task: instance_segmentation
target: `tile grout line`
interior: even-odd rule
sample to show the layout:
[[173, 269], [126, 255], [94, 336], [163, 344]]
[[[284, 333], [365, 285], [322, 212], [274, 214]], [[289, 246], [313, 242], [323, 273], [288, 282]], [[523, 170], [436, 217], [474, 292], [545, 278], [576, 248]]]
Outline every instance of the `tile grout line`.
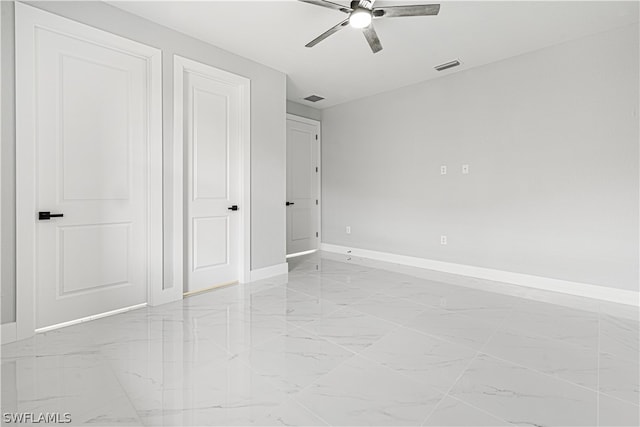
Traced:
[[[358, 351], [346, 347], [328, 338], [323, 337], [314, 333], [302, 327], [300, 328], [309, 333], [316, 335], [320, 338], [343, 349], [344, 350], [352, 353], [352, 356], [341, 362], [329, 371], [317, 378], [306, 386], [291, 395], [292, 400], [299, 404], [323, 421], [327, 423], [327, 425], [331, 425], [313, 411], [301, 403], [295, 396], [310, 388], [322, 379], [334, 371], [354, 358], [354, 356], [360, 357], [395, 374], [397, 374], [404, 378], [420, 385], [425, 385], [421, 381], [417, 381], [394, 369], [369, 358]], [[381, 338], [366, 346], [365, 349], [371, 346], [396, 330], [404, 327], [403, 325], [395, 324], [396, 328], [383, 335]], [[443, 395], [437, 405], [446, 397], [446, 393], [442, 393], [442, 391], [431, 386], [430, 389]], [[371, 316], [380, 320], [385, 320], [375, 316]], [[369, 315], [367, 313], [362, 314]]]
[[[496, 327], [479, 350], [467, 345], [448, 340], [447, 338], [425, 332], [407, 325], [400, 324], [377, 316], [373, 314], [360, 312], [362, 313], [383, 321], [394, 324], [396, 327], [395, 331], [401, 327], [420, 334], [430, 338], [434, 338], [449, 344], [460, 346], [470, 349], [478, 353], [486, 354], [481, 351], [488, 342], [497, 332], [501, 327], [510, 317], [512, 313], [506, 316], [502, 321], [494, 323], [492, 322], [482, 322]], [[538, 371], [525, 365], [521, 365], [517, 363], [488, 354], [491, 357], [532, 370], [538, 373], [557, 379], [559, 378], [543, 372]], [[367, 346], [368, 347], [380, 341], [392, 332], [392, 330]], [[327, 340], [342, 347], [340, 344], [328, 338], [324, 338]], [[424, 311], [416, 316], [417, 317], [430, 310], [427, 307]], [[478, 320], [468, 316], [460, 315], [471, 320]], [[370, 359], [357, 352], [355, 353], [369, 360]], [[562, 380], [571, 384], [579, 385], [563, 379]], [[450, 313], [454, 315], [459, 313]], [[346, 306], [343, 308], [350, 307], [351, 306]], [[514, 307], [510, 310], [513, 311]], [[358, 310], [352, 307], [352, 309]], [[308, 330], [306, 331], [314, 333]]]
[[[402, 372], [400, 372], [393, 368], [385, 365], [357, 351], [355, 355], [360, 357], [383, 369], [398, 375], [411, 382], [423, 386], [427, 386], [432, 391], [436, 392], [442, 396], [440, 398], [434, 407], [427, 416], [427, 419], [434, 412], [436, 407], [447, 397], [447, 393], [435, 387], [426, 384], [422, 381], [417, 380], [409, 376]], [[381, 339], [389, 335], [393, 332], [404, 327], [400, 324], [396, 329], [392, 330], [383, 337]], [[373, 344], [368, 345], [365, 349], [373, 345]], [[471, 361], [475, 360], [475, 355], [474, 357]]]
[[[420, 380], [417, 380], [405, 373], [397, 370], [378, 361], [365, 354], [356, 351], [356, 355], [361, 357], [367, 360], [388, 370], [390, 370], [411, 381], [419, 384], [428, 386], [433, 390], [444, 395], [447, 393], [439, 388], [427, 384]], [[406, 329], [409, 331], [413, 331], [407, 328], [403, 325], [398, 325], [396, 328], [390, 331], [377, 341], [367, 346], [362, 350], [365, 350], [372, 346], [376, 343], [387, 337], [393, 333], [401, 329]]]
[[[294, 398], [294, 396], [298, 394], [316, 381], [323, 377], [334, 369], [320, 376], [315, 380], [311, 383], [304, 387], [292, 393], [286, 393], [287, 397], [283, 403], [292, 402], [302, 407], [323, 422], [328, 426], [332, 425], [327, 422], [324, 418]], [[268, 375], [266, 376], [255, 370], [247, 360], [247, 362], [240, 360], [238, 361], [246, 366], [250, 371], [264, 380], [273, 386], [277, 388], [277, 385]], [[352, 356], [346, 359], [338, 365], [336, 367], [347, 361], [351, 359]], [[265, 413], [268, 414], [268, 409]], [[318, 338], [324, 339], [320, 337]]]
[[[347, 306], [342, 306], [333, 302], [329, 300], [325, 299], [299, 291], [294, 291], [297, 293], [310, 298], [314, 298], [318, 300], [318, 301], [322, 301], [330, 303], [339, 307], [335, 309], [324, 314], [324, 316], [327, 316], [341, 310]], [[280, 317], [280, 314], [275, 315], [272, 313], [270, 313], [264, 309], [259, 308], [257, 307], [253, 307], [260, 313], [265, 315], [276, 316]], [[297, 327], [299, 326], [285, 318], [284, 318], [280, 320], [287, 322], [285, 323], [291, 324]], [[310, 322], [311, 323], [315, 321], [320, 319], [315, 319]], [[287, 313], [283, 314], [286, 318]]]
[[[287, 397], [284, 401], [279, 403], [280, 404], [288, 402], [293, 402], [299, 405], [323, 422], [328, 426], [332, 425], [318, 414], [310, 409], [293, 397], [302, 391], [333, 370], [333, 369], [319, 377], [311, 383], [304, 387], [292, 393], [286, 393]], [[263, 375], [259, 372], [251, 365], [250, 361], [246, 361], [241, 358], [238, 358], [238, 362], [250, 370], [254, 374], [261, 378], [269, 384], [277, 388], [278, 385], [268, 376]], [[237, 358], [241, 353], [250, 352], [253, 348], [253, 346], [241, 352], [234, 354], [229, 353], [231, 358]], [[261, 343], [257, 346], [265, 344], [285, 335], [283, 334]], [[336, 367], [351, 359], [353, 355], [338, 364]], [[299, 327], [295, 329], [301, 329], [306, 332], [310, 332]], [[268, 415], [269, 411], [265, 410], [265, 415]], [[318, 338], [328, 341], [322, 337]]]
[[[499, 357], [492, 354], [481, 351], [479, 352], [483, 354], [497, 360], [522, 368], [553, 379], [592, 392], [598, 392], [594, 389], [581, 384], [575, 383], [564, 378], [559, 377], [552, 374], [547, 373], [520, 363]], [[618, 400], [625, 401], [620, 399]]]
[[[447, 392], [444, 392], [438, 388], [430, 387], [433, 390], [442, 393], [442, 397], [436, 405], [423, 421], [423, 425], [435, 411], [444, 398], [449, 397], [449, 392], [465, 372], [471, 364], [481, 352], [466, 345], [449, 341], [438, 336], [425, 333], [402, 324], [385, 319], [369, 313], [364, 313], [351, 306], [354, 304], [352, 303], [343, 307], [341, 310], [348, 308], [353, 309], [365, 315], [393, 324], [396, 328], [388, 332], [375, 341], [366, 346], [365, 349], [373, 345], [400, 328], [404, 328], [421, 334], [428, 337], [437, 339], [450, 344], [462, 346], [474, 350], [476, 354], [454, 382]], [[369, 361], [377, 365], [392, 371], [393, 372], [400, 375], [405, 378], [417, 383], [424, 385], [424, 383], [411, 378], [405, 374], [382, 364], [364, 355], [358, 351], [348, 349], [340, 344], [331, 339], [320, 336], [322, 338]], [[485, 342], [485, 345], [489, 340], [497, 331], [500, 327], [510, 317], [510, 313], [501, 322], [497, 322], [496, 327], [492, 333]], [[297, 392], [296, 394], [300, 393], [302, 390], [307, 388], [320, 379], [351, 359], [349, 358], [341, 363], [306, 387]], [[429, 309], [434, 307], [425, 307], [424, 311], [414, 317], [417, 317], [423, 313], [429, 311]], [[479, 408], [476, 408], [498, 419], [500, 418]], [[315, 335], [313, 332], [301, 327], [303, 329]], [[452, 396], [451, 397], [457, 400], [461, 400]], [[461, 401], [466, 404], [468, 402]], [[489, 324], [491, 322], [484, 322]]]
[[[345, 347], [329, 339], [314, 333], [303, 326], [299, 326], [295, 325], [290, 322], [285, 320], [285, 323], [310, 334], [315, 335], [319, 338], [331, 344], [335, 345], [351, 354], [351, 356], [347, 358], [325, 373], [321, 375], [313, 381], [289, 395], [288, 399], [301, 406], [327, 425], [331, 425], [329, 422], [295, 398], [295, 397], [311, 387], [323, 378], [350, 360], [359, 353]], [[258, 372], [246, 361], [244, 365], [257, 375], [264, 378], [266, 381], [275, 386], [275, 385], [269, 377], [265, 378]], [[287, 334], [285, 333], [259, 344], [260, 346]], [[348, 306], [341, 306], [341, 307], [331, 312], [332, 313], [338, 312], [346, 308]], [[302, 292], [299, 292], [311, 297], [320, 298], [320, 297]], [[250, 348], [244, 351], [251, 350]]]
[[143, 426], [146, 424], [142, 420], [140, 410], [137, 406], [133, 401], [129, 391], [123, 386], [121, 381], [117, 374], [113, 365], [113, 360], [105, 358], [107, 360], [109, 368], [112, 372], [116, 380], [120, 386], [131, 406], [134, 410], [137, 418], [141, 426]]
[[[570, 346], [574, 348], [585, 349], [589, 349], [589, 347], [584, 345], [570, 342], [566, 342], [560, 338], [548, 336], [533, 332], [525, 331], [515, 327], [509, 329], [515, 332], [522, 333], [538, 338], [546, 339], [554, 342], [558, 342]], [[455, 314], [487, 324], [496, 323], [500, 323], [502, 327], [504, 319], [499, 322], [494, 322], [476, 318], [463, 313], [453, 311], [438, 307], [428, 306], [428, 307], [447, 312], [448, 313]], [[511, 311], [512, 311], [517, 307], [512, 307]], [[504, 318], [508, 318], [512, 313], [509, 315]], [[419, 301], [415, 303], [421, 304]]]
[[[493, 338], [498, 331], [498, 330], [502, 330], [503, 325], [510, 317], [509, 315], [502, 323], [499, 328], [494, 331], [490, 337], [481, 348], [479, 352], [495, 359], [515, 365], [532, 371], [545, 376], [585, 389], [589, 391], [595, 391], [599, 393], [599, 390], [594, 389], [559, 376], [545, 372], [533, 367], [526, 365], [486, 352], [485, 349], [491, 338]], [[555, 340], [534, 334], [531, 335], [541, 338], [548, 339], [555, 342], [561, 340]], [[574, 347], [584, 349], [584, 347], [575, 345]], [[599, 339], [598, 344], [599, 346]]]
[[499, 361], [514, 365], [547, 377], [569, 384], [573, 386], [578, 387], [591, 392], [595, 392], [617, 400], [622, 403], [634, 406], [640, 406], [640, 405], [636, 404], [615, 396], [611, 395], [607, 393], [601, 393], [597, 390], [586, 386], [581, 384], [575, 383], [571, 381], [561, 377], [556, 376], [526, 365], [513, 361], [488, 353], [479, 350], [479, 353], [483, 354]]
[[[443, 401], [449, 396], [457, 400], [461, 400], [454, 397], [455, 396], [450, 396], [450, 392], [462, 377], [467, 371], [471, 365], [477, 358], [480, 353], [478, 350], [476, 353], [473, 358], [472, 358], [461, 372], [452, 383], [448, 390], [444, 393], [442, 398], [422, 422], [420, 426], [424, 426], [429, 419], [435, 412]], [[461, 401], [466, 404], [467, 402]]]
[[[497, 326], [494, 330], [485, 341], [478, 351], [476, 349], [476, 354], [459, 375], [449, 388], [445, 394], [445, 397], [450, 397], [466, 404], [492, 416], [497, 419], [501, 420], [508, 423], [508, 421], [498, 416], [465, 401], [450, 394], [455, 386], [469, 369], [473, 363], [477, 359], [479, 355], [484, 354], [482, 351], [489, 341], [494, 337], [497, 332], [511, 317], [513, 313], [514, 307], [512, 307], [510, 312]], [[434, 413], [437, 407], [436, 407], [423, 422], [422, 424], [423, 426]]]
[[623, 404], [628, 405], [635, 407], [637, 407], [640, 412], [640, 402], [637, 404], [613, 395], [607, 393], [601, 392], [599, 394], [607, 397], [614, 400], [618, 401], [618, 402]]
[[297, 400], [295, 400], [292, 395], [289, 400], [300, 406], [316, 417], [321, 421], [327, 426], [331, 426], [331, 424], [321, 416], [314, 411], [309, 408], [308, 407]]
[[[315, 415], [324, 422], [331, 427], [332, 424], [328, 422], [314, 411], [309, 408], [297, 399], [296, 396], [298, 396], [303, 392], [309, 389], [321, 380], [337, 369], [351, 360], [354, 356], [358, 356], [359, 354], [349, 350], [350, 353], [352, 353], [351, 357], [347, 358], [328, 371], [324, 374], [320, 376], [305, 386], [301, 388], [294, 393], [292, 393], [290, 397], [293, 401], [302, 406], [314, 415]], [[324, 337], [319, 337], [326, 340]]]

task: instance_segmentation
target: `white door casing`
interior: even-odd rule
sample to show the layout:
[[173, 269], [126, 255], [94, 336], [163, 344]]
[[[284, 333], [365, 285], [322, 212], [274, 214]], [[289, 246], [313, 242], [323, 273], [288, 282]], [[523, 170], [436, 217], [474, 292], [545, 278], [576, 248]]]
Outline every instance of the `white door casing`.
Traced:
[[[153, 48], [20, 3], [16, 3], [16, 121], [17, 143], [16, 157], [17, 219], [17, 304], [18, 338], [30, 336], [34, 330], [148, 302], [155, 304], [162, 301], [162, 171], [161, 110], [161, 51]], [[65, 214], [62, 218], [38, 220], [39, 210]]]
[[319, 246], [320, 236], [320, 122], [288, 114], [287, 119], [287, 205], [287, 255], [317, 250]]
[[[185, 292], [196, 292], [222, 284], [238, 281], [243, 282], [249, 278], [249, 164], [249, 123], [250, 81], [243, 77], [185, 58], [174, 56], [174, 133], [176, 164], [174, 186], [174, 200], [184, 200], [184, 206], [176, 206], [174, 225], [174, 240], [185, 245], [176, 245], [174, 256], [174, 275], [183, 274], [185, 282], [182, 287]], [[233, 205], [239, 206], [237, 211], [229, 210]]]

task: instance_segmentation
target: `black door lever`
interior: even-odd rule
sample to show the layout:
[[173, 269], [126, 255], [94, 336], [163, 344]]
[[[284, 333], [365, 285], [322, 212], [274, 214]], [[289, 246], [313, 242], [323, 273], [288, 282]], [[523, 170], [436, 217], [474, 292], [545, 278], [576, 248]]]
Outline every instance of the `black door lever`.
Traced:
[[238, 206], [237, 205], [233, 205], [230, 207], [228, 207], [228, 210], [235, 211], [239, 210], [238, 209]]
[[292, 202], [286, 202], [286, 206], [294, 205], [296, 203]]
[[50, 212], [46, 211], [40, 211], [39, 214], [39, 220], [49, 220], [52, 218], [57, 217], [61, 217], [65, 216], [61, 213], [59, 214], [51, 214]]

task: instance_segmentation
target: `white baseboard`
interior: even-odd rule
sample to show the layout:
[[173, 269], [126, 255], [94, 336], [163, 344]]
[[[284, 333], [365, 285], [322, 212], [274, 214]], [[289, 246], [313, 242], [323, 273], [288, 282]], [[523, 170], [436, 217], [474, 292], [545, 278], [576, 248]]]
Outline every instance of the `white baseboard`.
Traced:
[[250, 275], [250, 281], [255, 281], [270, 278], [275, 276], [284, 275], [288, 274], [288, 265], [285, 261], [285, 263], [275, 265], [267, 267], [251, 270]]
[[4, 344], [16, 341], [17, 337], [17, 326], [15, 322], [10, 323], [6, 323], [1, 325], [1, 344]]
[[453, 274], [518, 285], [538, 289], [600, 300], [633, 306], [640, 306], [640, 293], [632, 291], [601, 286], [530, 275], [467, 265], [446, 262], [395, 254], [323, 243], [320, 250], [381, 261]]

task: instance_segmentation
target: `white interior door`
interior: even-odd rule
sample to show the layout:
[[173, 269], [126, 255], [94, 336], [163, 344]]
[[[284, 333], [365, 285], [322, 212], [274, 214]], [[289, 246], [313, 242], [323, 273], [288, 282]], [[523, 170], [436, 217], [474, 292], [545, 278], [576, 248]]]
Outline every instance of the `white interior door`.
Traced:
[[[34, 12], [21, 5], [20, 14], [39, 22], [40, 26], [21, 18], [19, 32], [20, 46], [32, 53], [21, 51], [17, 74], [24, 73], [18, 87], [20, 102], [19, 135], [20, 149], [18, 165], [18, 179], [22, 188], [35, 193], [35, 211], [21, 213], [21, 226], [35, 227], [35, 328], [42, 328], [147, 302], [147, 287], [150, 260], [148, 246], [150, 235], [149, 207], [150, 193], [150, 89], [148, 57], [141, 55], [141, 45], [40, 11]], [[34, 162], [28, 159], [29, 134], [33, 136]], [[23, 105], [34, 102], [32, 115]], [[35, 177], [32, 189], [28, 184], [30, 175]], [[19, 230], [19, 241], [27, 235]], [[157, 51], [146, 48], [150, 55]]]
[[318, 249], [319, 239], [319, 143], [320, 126], [318, 122], [290, 116], [287, 120], [287, 236], [287, 255]]
[[185, 292], [193, 292], [240, 280], [240, 210], [247, 207], [241, 205], [240, 165], [242, 97], [242, 89], [240, 85], [217, 78], [215, 69], [211, 69], [211, 75], [185, 70], [183, 75], [184, 93], [184, 116], [183, 127], [187, 150], [187, 189], [188, 199], [186, 216], [187, 250], [187, 276]]

